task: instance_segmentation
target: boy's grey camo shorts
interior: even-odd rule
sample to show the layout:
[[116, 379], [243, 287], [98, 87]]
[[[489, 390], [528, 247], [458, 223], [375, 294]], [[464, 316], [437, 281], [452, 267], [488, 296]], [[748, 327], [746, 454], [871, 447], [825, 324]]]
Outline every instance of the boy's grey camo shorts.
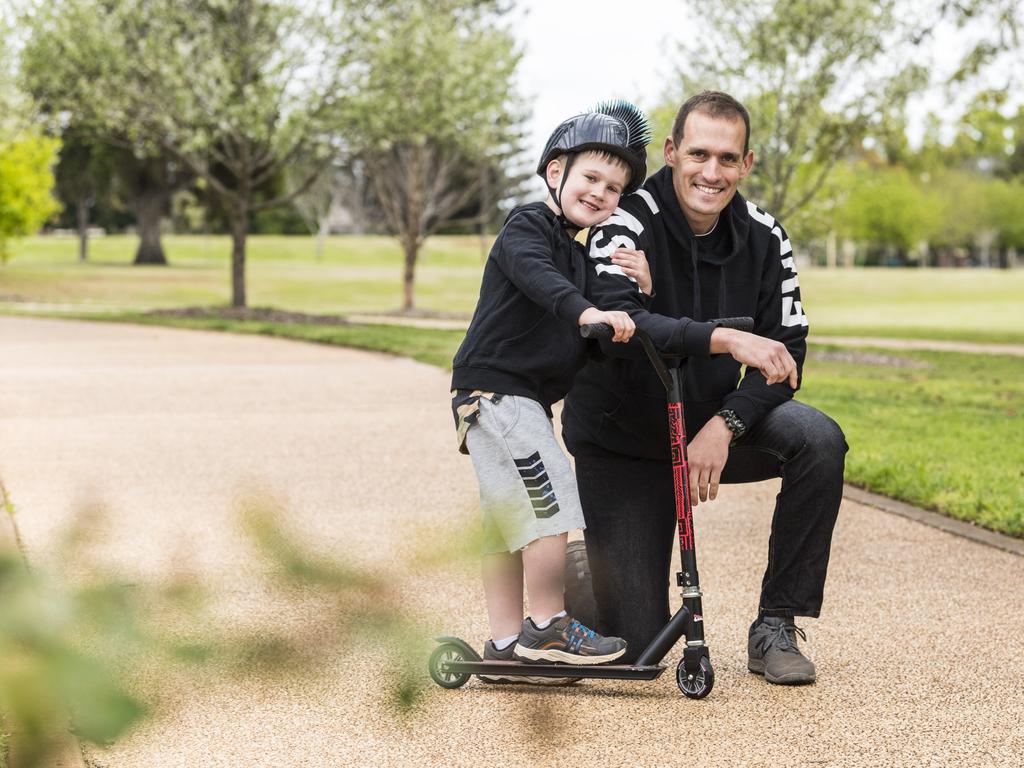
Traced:
[[483, 519], [483, 554], [518, 551], [539, 538], [584, 528], [584, 521], [574, 473], [568, 458], [555, 439], [552, 422], [538, 402], [522, 396], [504, 395], [497, 402], [481, 397], [479, 401], [479, 416], [466, 433], [466, 443], [478, 478]]

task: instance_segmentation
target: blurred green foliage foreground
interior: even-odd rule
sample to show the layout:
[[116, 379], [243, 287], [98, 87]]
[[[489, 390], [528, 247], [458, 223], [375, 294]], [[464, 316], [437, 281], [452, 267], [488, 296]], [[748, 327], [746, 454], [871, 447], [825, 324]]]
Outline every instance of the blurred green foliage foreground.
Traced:
[[[398, 718], [414, 707], [425, 685], [425, 634], [405, 621], [388, 576], [317, 554], [281, 526], [279, 510], [253, 503], [240, 507], [239, 523], [262, 567], [264, 594], [275, 602], [309, 605], [308, 619], [299, 628], [256, 629], [234, 625], [215, 615], [197, 576], [181, 572], [158, 586], [110, 572], [89, 560], [89, 531], [96, 529], [101, 509], [81, 510], [73, 530], [64, 533], [59, 552], [62, 568], [79, 575], [67, 581], [28, 565], [9, 534], [0, 537], [0, 734], [0, 768], [33, 768], [48, 765], [69, 747], [69, 728], [83, 744], [106, 745], [121, 737], [157, 709], [163, 694], [190, 677], [314, 675], [326, 657], [353, 652], [353, 646], [372, 637], [374, 650], [385, 649], [391, 684], [381, 694], [380, 707]], [[14, 510], [1, 484], [4, 534]], [[446, 546], [430, 555], [436, 565], [439, 551], [452, 554]]]

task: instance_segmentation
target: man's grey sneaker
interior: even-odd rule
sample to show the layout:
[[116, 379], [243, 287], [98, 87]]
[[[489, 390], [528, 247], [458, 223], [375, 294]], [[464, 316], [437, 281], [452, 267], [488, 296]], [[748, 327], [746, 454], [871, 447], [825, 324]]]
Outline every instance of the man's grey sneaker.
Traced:
[[552, 622], [544, 629], [539, 629], [529, 616], [524, 620], [518, 641], [514, 648], [514, 655], [517, 659], [533, 661], [560, 662], [578, 665], [591, 665], [609, 662], [622, 656], [626, 649], [626, 642], [619, 638], [602, 636], [568, 616], [564, 616]]
[[[561, 686], [570, 685], [578, 682], [583, 678], [520, 676], [509, 676], [477, 675], [482, 682], [493, 684], [497, 683], [504, 684], [527, 684], [553, 686]], [[515, 643], [511, 644], [503, 650], [498, 650], [491, 639], [484, 644], [483, 659], [487, 661], [514, 661], [513, 654]]]
[[748, 668], [751, 672], [762, 674], [769, 683], [794, 685], [814, 683], [816, 677], [815, 665], [803, 655], [797, 646], [797, 635], [806, 640], [806, 633], [794, 624], [792, 619], [767, 616], [751, 625], [748, 642]]

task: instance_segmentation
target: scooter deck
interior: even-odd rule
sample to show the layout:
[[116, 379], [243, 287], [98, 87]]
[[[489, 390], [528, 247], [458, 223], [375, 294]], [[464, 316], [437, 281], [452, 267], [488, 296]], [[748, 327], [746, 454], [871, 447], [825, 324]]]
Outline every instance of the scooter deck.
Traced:
[[443, 663], [451, 672], [503, 676], [527, 676], [561, 678], [567, 677], [576, 678], [624, 679], [633, 680], [653, 680], [660, 676], [666, 667], [662, 665], [645, 666], [604, 664], [600, 665], [574, 665], [561, 663], [551, 664], [524, 663], [516, 661], [451, 661]]

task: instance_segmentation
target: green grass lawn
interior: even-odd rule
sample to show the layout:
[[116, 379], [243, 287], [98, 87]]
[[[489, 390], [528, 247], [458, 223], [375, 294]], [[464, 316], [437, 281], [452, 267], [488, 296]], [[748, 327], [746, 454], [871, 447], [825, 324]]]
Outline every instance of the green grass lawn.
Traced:
[[[803, 387], [798, 398], [832, 415], [844, 427], [850, 447], [846, 472], [847, 481], [871, 490], [1018, 537], [1024, 537], [1024, 359], [1017, 357], [972, 355], [918, 351], [872, 355], [854, 354], [850, 360], [827, 359], [829, 348], [813, 346], [805, 367]], [[873, 358], [888, 360], [889, 364], [872, 363]]]
[[[136, 240], [125, 235], [94, 239], [88, 263], [78, 263], [74, 238], [32, 237], [11, 244], [12, 260], [0, 270], [0, 302], [22, 301], [76, 304], [84, 309], [109, 307], [135, 309], [227, 304], [230, 300], [230, 240], [225, 236], [168, 236], [163, 239], [170, 267], [136, 267], [131, 264]], [[257, 236], [250, 238], [247, 253], [248, 304], [327, 314], [394, 311], [400, 306], [402, 294], [402, 254], [395, 240], [383, 237], [338, 236], [329, 238], [322, 261], [315, 260], [314, 241], [311, 237]], [[417, 273], [417, 298], [422, 309], [470, 314], [474, 306], [483, 262], [479, 238], [471, 237], [433, 237], [422, 251]]]
[[[806, 268], [799, 273], [803, 298], [813, 334], [846, 334], [1024, 343], [1024, 271], [880, 269], [833, 270]], [[75, 238], [33, 237], [11, 243], [12, 261], [0, 269], [0, 306], [15, 307], [21, 302], [70, 304], [83, 310], [144, 308], [223, 304], [229, 302], [229, 239], [225, 236], [167, 236], [164, 242], [172, 266], [165, 268], [131, 266], [135, 239], [127, 235], [94, 239], [90, 263], [78, 264]], [[324, 314], [394, 311], [401, 303], [402, 255], [395, 241], [385, 237], [341, 236], [329, 238], [323, 261], [315, 261], [312, 237], [253, 236], [248, 243], [248, 304]], [[468, 237], [431, 237], [423, 251], [417, 273], [417, 304], [423, 310], [469, 315], [474, 307], [483, 261], [480, 239]]]

